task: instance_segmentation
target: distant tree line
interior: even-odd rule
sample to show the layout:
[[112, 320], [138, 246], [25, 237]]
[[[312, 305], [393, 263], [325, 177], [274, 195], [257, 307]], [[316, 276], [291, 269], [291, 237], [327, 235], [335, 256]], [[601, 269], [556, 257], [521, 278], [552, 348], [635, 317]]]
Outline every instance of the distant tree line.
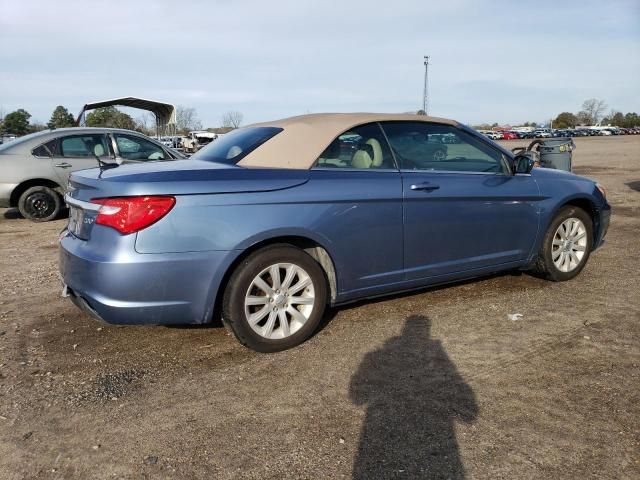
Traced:
[[609, 125], [626, 128], [636, 127], [640, 125], [640, 117], [636, 112], [631, 112], [624, 114], [613, 109], [606, 115], [603, 113], [607, 110], [607, 105], [603, 100], [595, 99], [589, 99], [584, 102], [581, 109], [578, 113], [564, 112], [560, 113], [553, 121], [553, 126], [560, 129], [567, 128], [573, 128], [580, 125], [595, 125], [599, 123], [602, 125]]
[[[55, 108], [47, 125], [31, 120], [31, 114], [22, 108], [5, 115], [4, 111], [0, 106], [0, 134], [10, 134], [19, 136], [50, 128], [62, 128], [75, 126], [75, 119], [68, 109], [60, 105]], [[136, 119], [114, 107], [114, 106], [95, 109], [87, 113], [85, 117], [85, 125], [91, 127], [119, 128], [138, 131], [148, 135], [156, 135], [156, 124], [154, 115], [147, 112], [143, 113]], [[176, 109], [176, 125], [177, 133], [184, 135], [193, 130], [201, 130], [203, 127], [195, 108], [178, 105]], [[225, 131], [237, 128], [241, 125], [243, 117], [242, 113], [238, 111], [229, 111], [222, 116], [221, 125]]]
[[[553, 128], [561, 129], [572, 128], [583, 125], [594, 125], [598, 124], [615, 126], [625, 128], [640, 126], [640, 116], [634, 112], [624, 113], [611, 109], [609, 113], [605, 114], [608, 105], [602, 100], [593, 98], [584, 101], [581, 109], [578, 113], [566, 112], [562, 112], [556, 116], [552, 123]], [[501, 126], [497, 123], [484, 123], [477, 125], [473, 125], [473, 128], [480, 130], [489, 130]], [[539, 127], [539, 123], [526, 121], [522, 126]]]

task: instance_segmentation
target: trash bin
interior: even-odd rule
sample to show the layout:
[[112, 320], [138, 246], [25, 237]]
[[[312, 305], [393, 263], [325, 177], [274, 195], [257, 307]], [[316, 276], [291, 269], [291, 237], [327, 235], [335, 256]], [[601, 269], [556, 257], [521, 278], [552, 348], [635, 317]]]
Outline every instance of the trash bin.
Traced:
[[538, 151], [540, 158], [540, 162], [542, 167], [557, 169], [570, 172], [572, 165], [572, 152], [575, 148], [575, 144], [571, 138], [557, 138], [553, 139], [544, 140], [538, 144]]
[[518, 147], [511, 150], [516, 154], [523, 151], [534, 152], [539, 159], [539, 163], [541, 167], [548, 168], [557, 169], [571, 172], [572, 164], [572, 151], [576, 148], [575, 144], [571, 138], [553, 138], [555, 139], [540, 140], [542, 139], [535, 140], [527, 147]]

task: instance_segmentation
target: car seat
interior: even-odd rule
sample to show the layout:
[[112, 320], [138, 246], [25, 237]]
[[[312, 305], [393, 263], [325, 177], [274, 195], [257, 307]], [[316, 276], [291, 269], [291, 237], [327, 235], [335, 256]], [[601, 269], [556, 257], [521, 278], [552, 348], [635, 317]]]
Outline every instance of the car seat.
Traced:
[[371, 168], [381, 168], [383, 161], [383, 155], [381, 146], [378, 140], [371, 138], [362, 144], [354, 154], [351, 164], [352, 168], [366, 169]]

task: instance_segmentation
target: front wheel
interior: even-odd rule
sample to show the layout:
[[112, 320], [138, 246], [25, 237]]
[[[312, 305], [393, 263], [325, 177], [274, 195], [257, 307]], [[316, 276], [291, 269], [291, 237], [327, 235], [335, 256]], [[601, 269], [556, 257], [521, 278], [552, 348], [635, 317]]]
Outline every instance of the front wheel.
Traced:
[[222, 309], [223, 322], [243, 345], [260, 352], [274, 352], [291, 348], [301, 343], [311, 336], [319, 324], [325, 309], [327, 298], [327, 284], [324, 272], [318, 263], [305, 252], [292, 246], [281, 245], [264, 248], [247, 257], [233, 272], [224, 294]]
[[62, 207], [62, 202], [60, 196], [53, 189], [43, 186], [36, 186], [28, 189], [19, 197], [18, 208], [23, 217], [36, 222], [41, 222], [53, 220], [58, 216]]
[[561, 209], [551, 223], [545, 235], [542, 247], [539, 253], [535, 268], [538, 273], [553, 281], [564, 281], [572, 279], [579, 274], [584, 267], [589, 257], [592, 248], [593, 238], [593, 223], [591, 217], [582, 209], [572, 206], [566, 206]]

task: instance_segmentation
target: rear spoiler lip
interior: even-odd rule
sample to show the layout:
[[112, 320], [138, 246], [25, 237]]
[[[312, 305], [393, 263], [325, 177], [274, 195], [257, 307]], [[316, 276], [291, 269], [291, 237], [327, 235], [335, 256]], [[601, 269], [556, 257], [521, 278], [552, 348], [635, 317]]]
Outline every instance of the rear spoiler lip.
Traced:
[[88, 202], [79, 200], [72, 198], [69, 194], [65, 194], [64, 199], [65, 203], [68, 205], [83, 209], [84, 210], [93, 211], [97, 212], [101, 207], [103, 205]]

